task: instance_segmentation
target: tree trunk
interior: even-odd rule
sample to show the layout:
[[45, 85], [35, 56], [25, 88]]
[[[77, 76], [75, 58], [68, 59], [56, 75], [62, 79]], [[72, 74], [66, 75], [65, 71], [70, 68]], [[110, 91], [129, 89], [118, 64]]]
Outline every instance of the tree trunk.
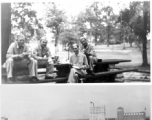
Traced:
[[132, 47], [132, 42], [129, 42], [131, 49]]
[[59, 33], [59, 29], [60, 28], [56, 27], [56, 31], [55, 42], [55, 54], [57, 54], [58, 50], [58, 39]]
[[146, 38], [147, 32], [147, 17], [148, 11], [146, 9], [147, 4], [146, 6], [147, 2], [144, 2], [144, 12], [143, 10], [144, 18], [144, 32], [143, 39], [142, 43], [143, 41], [143, 46], [142, 55], [143, 61], [142, 66], [148, 66], [147, 53], [147, 36]]
[[107, 47], [109, 47], [109, 35], [110, 37], [109, 32], [109, 26], [107, 26]]
[[133, 39], [132, 37], [129, 37], [129, 41], [130, 47], [132, 47]]
[[97, 43], [97, 33], [95, 33], [95, 47]]
[[100, 35], [100, 43], [102, 43], [103, 45], [102, 37], [101, 33]]
[[108, 32], [107, 39], [107, 47], [109, 47], [109, 34]]
[[2, 65], [6, 60], [6, 54], [10, 43], [11, 43], [10, 39], [11, 41], [11, 3], [1, 3], [1, 27], [2, 25], [1, 30], [1, 35], [2, 47], [1, 51], [2, 49]]
[[125, 34], [124, 32], [123, 43], [123, 49], [125, 49]]

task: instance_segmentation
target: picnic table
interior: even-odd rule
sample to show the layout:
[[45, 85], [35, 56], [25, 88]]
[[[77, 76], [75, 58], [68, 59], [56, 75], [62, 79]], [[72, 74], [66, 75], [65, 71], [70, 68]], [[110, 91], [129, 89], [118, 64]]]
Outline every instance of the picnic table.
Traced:
[[[82, 81], [82, 79], [81, 80], [80, 82], [92, 83], [97, 82], [115, 82], [115, 77], [116, 75], [121, 73], [124, 72], [131, 71], [135, 71], [138, 69], [133, 69], [121, 70], [115, 71], [113, 72], [108, 70], [112, 67], [110, 66], [114, 67], [117, 64], [124, 62], [131, 62], [131, 60], [117, 59], [108, 59], [100, 60], [100, 58], [96, 64], [95, 64], [94, 68], [95, 76], [88, 75], [84, 76], [80, 76], [80, 78], [87, 78], [86, 79], [85, 81]], [[66, 83], [68, 78], [69, 73], [71, 68], [71, 65], [67, 63], [61, 63], [63, 64], [59, 64], [55, 65], [55, 66], [58, 71], [58, 78], [55, 79], [45, 80], [43, 82], [53, 81], [54, 83], [54, 81], [61, 83]], [[63, 82], [62, 80], [63, 77]], [[60, 78], [62, 79], [59, 79]]]
[[[138, 69], [130, 69], [124, 70], [120, 70], [113, 72], [108, 70], [112, 67], [110, 66], [114, 67], [117, 64], [124, 62], [131, 62], [131, 60], [117, 59], [102, 59], [104, 60], [98, 59], [98, 61], [95, 65], [94, 68], [95, 76], [88, 75], [84, 76], [80, 76], [80, 78], [81, 78], [79, 82], [92, 83], [110, 82], [115, 82], [115, 77], [118, 73], [119, 74], [123, 72], [130, 71], [135, 71]], [[55, 64], [54, 66], [56, 67], [57, 71], [57, 73], [58, 77], [53, 79], [44, 79], [33, 83], [44, 83], [49, 82], [62, 83], [66, 83], [68, 78], [69, 72], [70, 74], [71, 65], [68, 63], [63, 63], [59, 64]], [[44, 67], [44, 70], [38, 73], [41, 74], [45, 74], [46, 71]], [[22, 71], [26, 71], [24, 73], [28, 74], [27, 68], [22, 69]], [[16, 70], [14, 70], [14, 74], [15, 76], [19, 75], [17, 71], [16, 73]], [[27, 80], [26, 82], [28, 83]], [[21, 81], [20, 82], [21, 84]]]

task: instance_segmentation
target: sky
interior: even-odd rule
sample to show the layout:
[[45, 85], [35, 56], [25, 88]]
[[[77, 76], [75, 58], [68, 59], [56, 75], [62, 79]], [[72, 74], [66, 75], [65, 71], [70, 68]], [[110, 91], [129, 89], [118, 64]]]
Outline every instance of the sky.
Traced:
[[[97, 1], [103, 3], [104, 3], [105, 6], [110, 5], [113, 9], [115, 14], [119, 14], [119, 11], [125, 7], [128, 7], [129, 6], [129, 2], [131, 1], [127, 0], [108, 0], [110, 1], [104, 0], [45, 0], [45, 2], [55, 2], [56, 4], [60, 9], [65, 11], [67, 16], [74, 16], [78, 15], [81, 11], [85, 10], [86, 7], [91, 5], [92, 3]], [[35, 8], [38, 12], [39, 10], [39, 15], [44, 13], [41, 13], [43, 8], [42, 4], [41, 3], [40, 1], [39, 4], [36, 5]]]
[[118, 107], [123, 107], [126, 112], [139, 112], [143, 111], [146, 106], [146, 113], [148, 117], [150, 114], [150, 85], [141, 85], [143, 86], [137, 85], [99, 85], [8, 85], [6, 86], [1, 86], [1, 104], [2, 116], [6, 117], [10, 120], [41, 120], [64, 119], [89, 119], [89, 113], [90, 101], [94, 102], [94, 106], [101, 106], [105, 105], [106, 109], [106, 118], [117, 117], [116, 111]]

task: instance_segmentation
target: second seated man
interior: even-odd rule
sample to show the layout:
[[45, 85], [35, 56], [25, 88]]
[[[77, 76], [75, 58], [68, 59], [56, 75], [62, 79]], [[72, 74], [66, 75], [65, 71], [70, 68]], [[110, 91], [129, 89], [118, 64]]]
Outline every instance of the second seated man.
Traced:
[[53, 73], [54, 71], [54, 64], [52, 59], [50, 50], [47, 46], [48, 41], [47, 41], [46, 37], [42, 37], [39, 44], [38, 45], [34, 50], [33, 53], [33, 57], [38, 61], [38, 65], [41, 66], [45, 66], [46, 68], [46, 73], [45, 78], [55, 78], [56, 76], [57, 75]]

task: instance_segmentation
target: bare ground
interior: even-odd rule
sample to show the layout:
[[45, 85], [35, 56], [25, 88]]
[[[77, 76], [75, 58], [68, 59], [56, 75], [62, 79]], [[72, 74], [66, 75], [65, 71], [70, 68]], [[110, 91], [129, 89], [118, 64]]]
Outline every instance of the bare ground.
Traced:
[[[125, 67], [126, 69], [129, 68], [137, 68], [138, 70], [145, 71], [150, 71], [150, 50], [148, 45], [147, 55], [149, 66], [144, 66], [143, 68], [142, 63], [142, 55], [140, 50], [137, 46], [133, 45], [133, 47], [131, 47], [128, 45], [127, 44], [125, 49], [123, 49], [122, 45], [110, 45], [108, 48], [107, 45], [97, 45], [96, 47], [95, 45], [95, 50], [97, 55], [99, 59], [124, 59], [131, 60], [131, 62], [128, 62], [117, 64], [118, 67], [123, 68]], [[66, 61], [68, 58], [68, 52], [66, 51], [62, 52], [58, 52], [57, 54], [60, 58], [61, 60], [65, 59]], [[70, 55], [72, 54], [71, 52]]]

